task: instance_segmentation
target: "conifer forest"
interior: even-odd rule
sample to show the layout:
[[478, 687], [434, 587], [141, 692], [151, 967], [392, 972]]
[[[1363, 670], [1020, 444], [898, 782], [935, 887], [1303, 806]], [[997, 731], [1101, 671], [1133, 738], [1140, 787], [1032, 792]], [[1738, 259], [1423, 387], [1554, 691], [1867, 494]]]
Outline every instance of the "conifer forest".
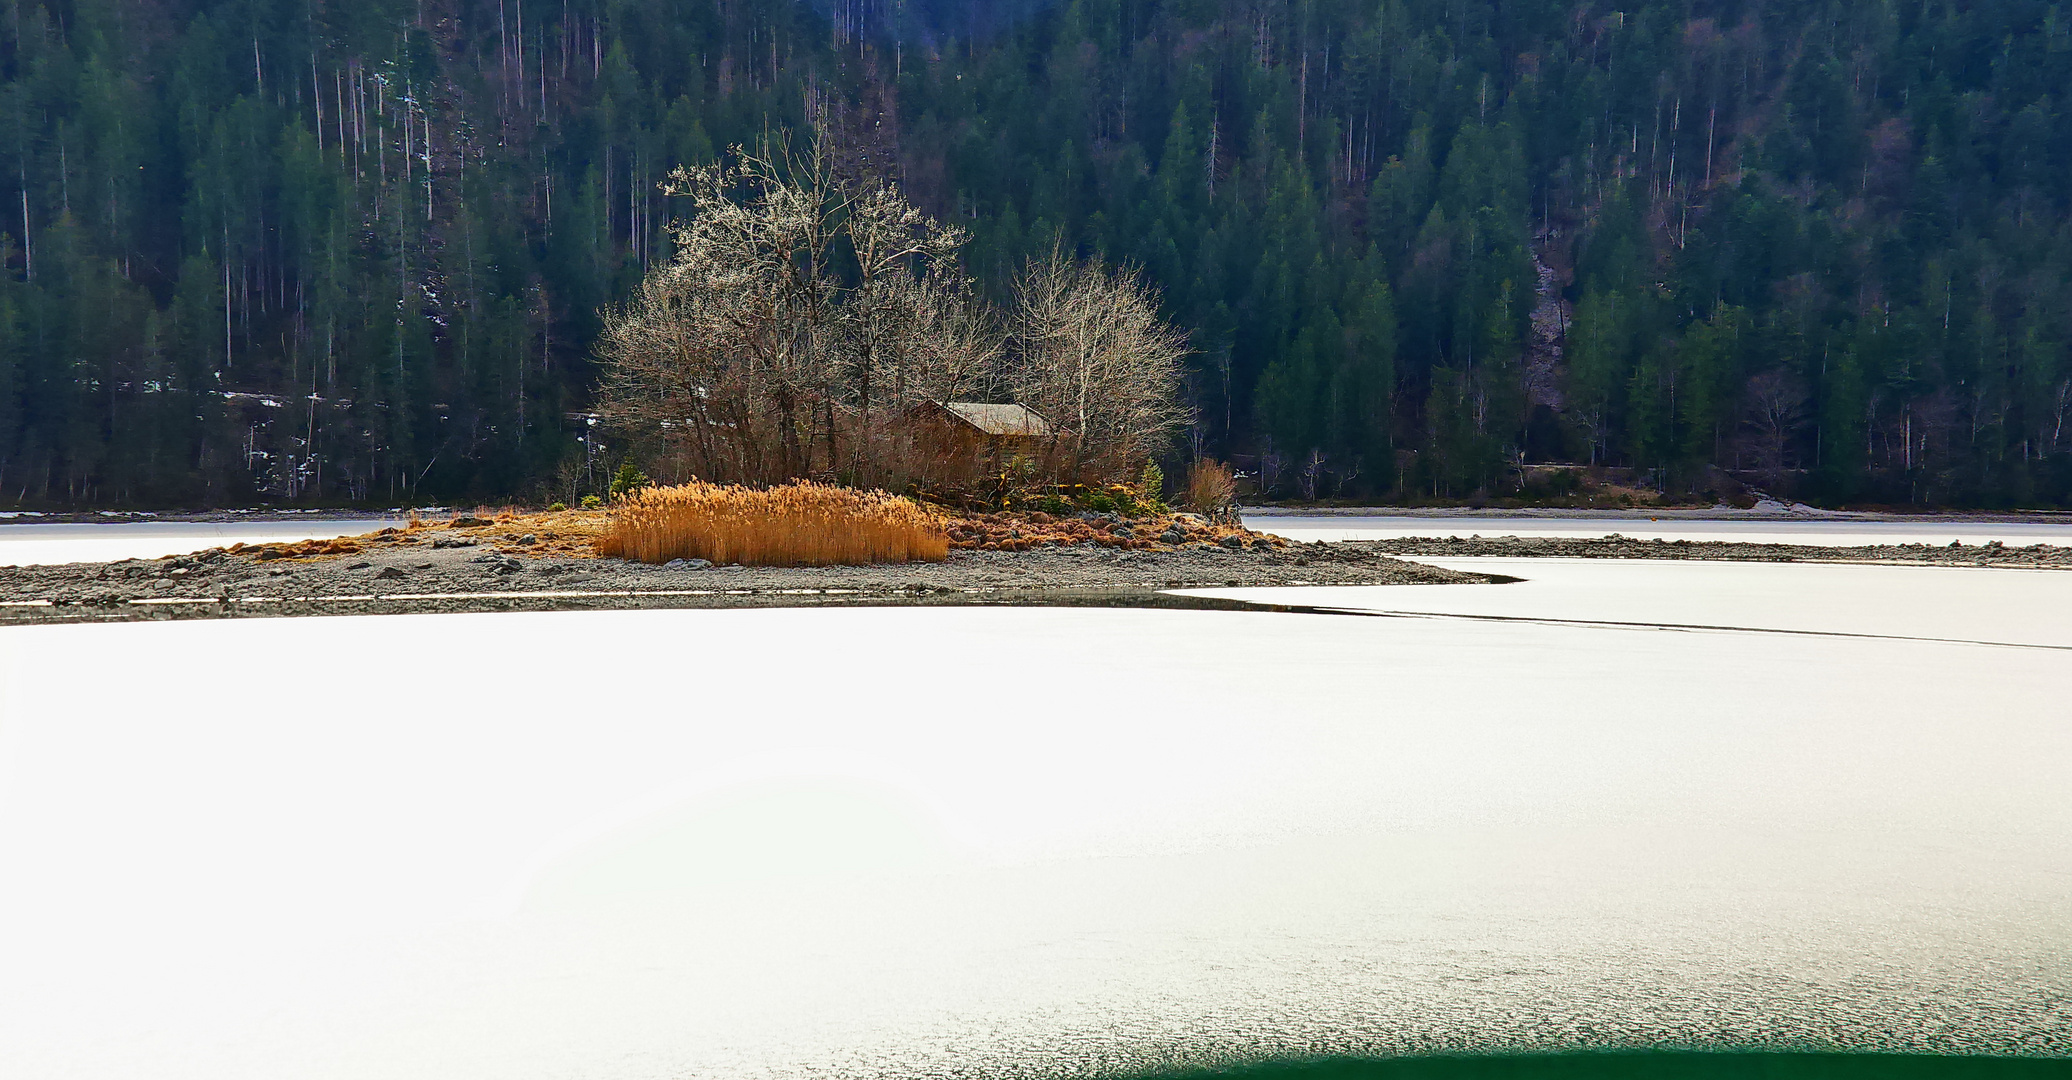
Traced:
[[575, 495], [600, 489], [622, 448], [594, 416], [604, 314], [671, 258], [672, 222], [690, 208], [659, 189], [674, 167], [716, 164], [734, 147], [819, 141], [844, 167], [892, 182], [920, 209], [964, 231], [963, 267], [998, 299], [1029, 260], [1055, 250], [1139, 269], [1187, 340], [1183, 396], [1191, 418], [1160, 456], [1173, 476], [1198, 456], [1232, 461], [1274, 497], [1438, 502], [1519, 492], [1548, 463], [1603, 467], [1665, 494], [1740, 484], [1828, 503], [1999, 507], [2072, 505], [2072, 26], [2072, 9], [2046, 0], [297, 0], [5, 0], [0, 37], [0, 426], [0, 508], [401, 504]]

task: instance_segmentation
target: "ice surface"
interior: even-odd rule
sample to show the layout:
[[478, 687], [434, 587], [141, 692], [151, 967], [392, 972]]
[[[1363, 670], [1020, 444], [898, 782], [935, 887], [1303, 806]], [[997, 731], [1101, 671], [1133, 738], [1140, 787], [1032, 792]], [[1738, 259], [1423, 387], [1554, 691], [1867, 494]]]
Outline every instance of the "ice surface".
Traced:
[[[0, 647], [0, 1075], [44, 1078], [627, 1078], [1054, 1074], [1153, 1057], [1296, 1048], [1385, 1050], [1707, 1039], [2067, 1053], [2072, 1047], [2072, 744], [2061, 651], [1927, 642], [1428, 619], [1063, 609], [618, 611], [16, 627]], [[1712, 622], [1747, 588], [1784, 588], [1812, 615], [1889, 603], [1946, 570], [1756, 567], [1753, 575], [1634, 576], [1629, 609], [1671, 621]], [[1968, 618], [2039, 627], [2064, 601], [2049, 589], [1984, 589]], [[1513, 585], [1448, 587], [1464, 595], [1529, 596]]]
[[1591, 518], [1520, 516], [1301, 515], [1247, 515], [1247, 526], [1305, 542], [1451, 536], [1593, 538], [1615, 532], [1628, 538], [1844, 546], [1916, 543], [1946, 545], [1954, 539], [1972, 545], [1998, 540], [2011, 547], [2035, 544], [2072, 545], [2072, 519], [2063, 524], [2030, 524], [1952, 521], [1853, 521], [1699, 520], [1664, 518], [1658, 521], [1631, 515]]
[[1445, 585], [1370, 587], [1220, 588], [1178, 591], [1258, 601], [1397, 613], [1741, 628], [1904, 637], [2072, 647], [2072, 571], [1956, 567], [1918, 567], [1848, 564], [1572, 559], [1416, 558], [1410, 561], [1525, 579], [1496, 587], [1467, 588]]
[[111, 562], [126, 559], [152, 559], [241, 542], [250, 545], [359, 535], [404, 522], [384, 519], [320, 520], [307, 521], [197, 523], [189, 522], [85, 524], [0, 524], [0, 565], [46, 565], [76, 562]]

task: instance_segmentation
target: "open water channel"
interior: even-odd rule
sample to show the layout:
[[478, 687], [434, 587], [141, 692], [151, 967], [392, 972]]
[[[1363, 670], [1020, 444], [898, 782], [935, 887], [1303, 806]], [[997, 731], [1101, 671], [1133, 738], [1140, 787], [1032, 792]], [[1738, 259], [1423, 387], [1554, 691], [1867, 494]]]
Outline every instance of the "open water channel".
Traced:
[[1094, 1067], [1275, 1051], [1480, 1049], [1679, 1043], [2072, 1054], [2072, 574], [1947, 568], [1557, 561], [1473, 564], [1528, 579], [1516, 585], [1298, 590], [1345, 615], [1038, 609], [658, 611], [250, 620], [9, 628], [0, 647], [0, 1075], [60, 1078], [422, 1078], [1079, 1075]]

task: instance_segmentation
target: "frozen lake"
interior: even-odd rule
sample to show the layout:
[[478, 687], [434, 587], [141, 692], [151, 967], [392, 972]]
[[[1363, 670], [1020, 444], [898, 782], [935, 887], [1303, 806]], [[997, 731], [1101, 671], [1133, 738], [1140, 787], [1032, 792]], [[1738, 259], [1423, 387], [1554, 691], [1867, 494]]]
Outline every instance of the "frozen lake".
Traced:
[[1793, 564], [1589, 559], [1418, 558], [1416, 562], [1525, 579], [1493, 589], [1449, 586], [1245, 588], [1179, 590], [1195, 594], [1393, 614], [1774, 631], [2072, 647], [2072, 574], [2065, 571], [1802, 563]]
[[36, 524], [0, 523], [0, 565], [45, 565], [75, 562], [108, 562], [130, 559], [152, 559], [235, 543], [258, 544], [357, 535], [404, 523], [400, 518], [331, 520], [203, 523], [187, 522], [153, 522]]
[[1508, 516], [1472, 516], [1247, 514], [1244, 522], [1252, 528], [1306, 542], [1453, 536], [1591, 538], [1617, 533], [1628, 538], [1847, 546], [1916, 543], [1945, 545], [1956, 539], [1971, 545], [1997, 540], [2011, 547], [2035, 544], [2072, 545], [2072, 517], [2062, 524], [1952, 521], [1779, 520], [1714, 520], [1666, 517], [1656, 520], [1634, 515], [1594, 517]]
[[[1054, 609], [753, 610], [375, 617], [13, 628], [0, 641], [0, 1075], [48, 1078], [605, 1078], [1052, 1075], [1159, 1057], [1283, 1049], [1400, 1050], [1700, 1041], [2072, 1053], [2072, 725], [2065, 690], [2069, 575], [1912, 567], [1526, 563], [1520, 585], [1300, 591], [1300, 602], [1424, 613], [1414, 618]], [[1742, 627], [1666, 630], [1610, 622]]]

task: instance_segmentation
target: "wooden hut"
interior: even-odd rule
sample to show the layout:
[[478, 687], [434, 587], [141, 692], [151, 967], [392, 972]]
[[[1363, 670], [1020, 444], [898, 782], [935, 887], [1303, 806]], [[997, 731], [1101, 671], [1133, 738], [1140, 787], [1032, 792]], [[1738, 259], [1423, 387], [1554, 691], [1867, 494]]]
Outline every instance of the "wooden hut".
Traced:
[[940, 406], [953, 430], [962, 429], [971, 437], [982, 439], [989, 446], [1005, 446], [1014, 440], [1047, 438], [1051, 431], [1047, 422], [1022, 405], [962, 402], [943, 402]]
[[1052, 429], [1044, 419], [1021, 405], [971, 402], [939, 402], [928, 409], [932, 439], [944, 459], [945, 472], [966, 486], [999, 472], [1005, 464], [1017, 457], [1040, 459], [1050, 448]]

